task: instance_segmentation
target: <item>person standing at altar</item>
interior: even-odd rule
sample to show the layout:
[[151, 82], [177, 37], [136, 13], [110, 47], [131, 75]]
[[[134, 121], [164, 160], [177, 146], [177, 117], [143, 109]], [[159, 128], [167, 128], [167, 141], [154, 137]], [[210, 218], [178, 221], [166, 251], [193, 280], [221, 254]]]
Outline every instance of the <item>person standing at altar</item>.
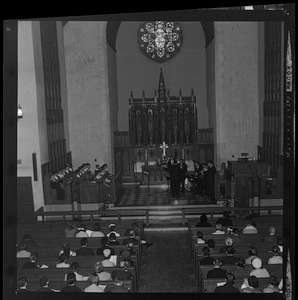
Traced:
[[215, 195], [215, 181], [216, 169], [212, 161], [210, 159], [207, 164], [207, 169], [205, 173], [204, 174], [205, 191], [206, 195], [210, 200], [212, 202], [216, 202]]
[[170, 184], [173, 198], [175, 197], [180, 198], [180, 169], [178, 165], [177, 160], [174, 160], [173, 165], [172, 164], [169, 168], [170, 176]]
[[180, 174], [180, 184], [179, 189], [181, 186], [181, 192], [184, 193], [185, 193], [185, 180], [188, 167], [187, 165], [181, 157], [179, 164]]
[[195, 186], [196, 184], [195, 190], [194, 192], [200, 195], [202, 195], [203, 189], [203, 174], [202, 169], [203, 171], [203, 165], [198, 162], [200, 161], [194, 161], [195, 180]]

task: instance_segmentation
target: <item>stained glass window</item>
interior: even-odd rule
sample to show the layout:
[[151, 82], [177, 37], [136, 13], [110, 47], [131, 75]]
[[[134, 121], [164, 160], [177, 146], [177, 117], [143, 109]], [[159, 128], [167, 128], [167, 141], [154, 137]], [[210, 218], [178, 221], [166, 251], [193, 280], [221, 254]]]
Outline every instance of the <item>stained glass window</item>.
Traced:
[[160, 63], [164, 62], [174, 56], [180, 49], [182, 45], [182, 30], [180, 25], [175, 22], [154, 21], [156, 22], [148, 22], [141, 25], [138, 31], [138, 41], [140, 48], [144, 55], [153, 60]]

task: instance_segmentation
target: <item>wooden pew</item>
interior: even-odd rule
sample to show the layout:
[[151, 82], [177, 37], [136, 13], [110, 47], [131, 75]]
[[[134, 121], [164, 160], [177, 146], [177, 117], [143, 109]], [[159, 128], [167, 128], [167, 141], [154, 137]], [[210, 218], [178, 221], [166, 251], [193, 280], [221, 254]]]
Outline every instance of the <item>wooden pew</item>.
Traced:
[[[39, 280], [42, 276], [47, 276], [50, 281], [58, 281], [65, 282], [65, 274], [67, 274], [69, 270], [68, 269], [50, 268], [40, 269], [42, 268], [36, 269], [28, 269], [18, 268], [17, 271], [17, 278], [24, 276], [28, 277], [27, 278], [28, 282]], [[134, 267], [128, 267], [127, 270], [128, 270], [132, 273], [133, 277], [133, 290], [137, 292], [138, 290], [138, 279], [136, 275], [136, 271]], [[86, 268], [80, 268], [79, 273], [80, 274], [87, 277], [88, 276], [94, 272], [93, 265], [92, 267]], [[105, 267], [105, 271], [111, 273], [116, 270], [121, 270], [121, 268], [117, 267]]]
[[[226, 281], [222, 279], [208, 278], [202, 277], [201, 287], [198, 288], [198, 292], [201, 293], [213, 293], [216, 287], [217, 287], [217, 283], [225, 282]], [[259, 288], [261, 291], [266, 287], [268, 286], [268, 278], [259, 278]], [[234, 285], [232, 285], [240, 290], [241, 287], [243, 283], [243, 279], [236, 279]]]
[[[66, 282], [64, 281], [50, 281], [49, 287], [56, 290], [60, 291], [62, 288], [66, 286]], [[33, 280], [28, 283], [28, 288], [29, 292], [34, 292], [38, 289], [40, 288], [39, 280]], [[134, 293], [134, 286], [133, 279], [131, 280], [125, 280], [122, 286], [128, 290], [128, 292]], [[83, 292], [85, 288], [89, 286], [89, 282], [87, 281], [76, 281], [76, 286], [80, 288]], [[105, 290], [107, 290], [109, 287], [114, 285], [114, 281], [101, 281], [100, 280], [99, 285], [104, 285], [106, 286]]]

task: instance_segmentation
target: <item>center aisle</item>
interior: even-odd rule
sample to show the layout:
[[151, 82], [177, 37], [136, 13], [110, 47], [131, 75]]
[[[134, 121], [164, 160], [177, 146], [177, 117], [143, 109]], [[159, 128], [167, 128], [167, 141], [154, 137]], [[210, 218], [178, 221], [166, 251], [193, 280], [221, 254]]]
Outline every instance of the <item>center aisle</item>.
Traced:
[[187, 293], [196, 292], [196, 285], [194, 275], [192, 269], [192, 265], [187, 231], [177, 231], [173, 232], [165, 231], [160, 231], [158, 232], [146, 232], [146, 240], [155, 243], [151, 247], [143, 250], [142, 264], [140, 274], [140, 279], [139, 292], [150, 293], [154, 292], [165, 293]]

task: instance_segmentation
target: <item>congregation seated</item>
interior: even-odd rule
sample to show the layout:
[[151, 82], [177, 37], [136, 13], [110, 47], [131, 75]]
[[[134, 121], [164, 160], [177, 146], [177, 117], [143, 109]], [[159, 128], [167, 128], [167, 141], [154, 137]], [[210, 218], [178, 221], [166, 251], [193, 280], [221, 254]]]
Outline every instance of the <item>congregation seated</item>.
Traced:
[[247, 278], [245, 278], [243, 283], [241, 287], [241, 293], [259, 293], [263, 292], [259, 289], [259, 281], [257, 277], [253, 275], [251, 275]]
[[73, 224], [69, 224], [65, 229], [65, 237], [67, 238], [71, 238], [76, 237], [77, 227]]
[[235, 282], [235, 276], [231, 273], [227, 273], [226, 276], [225, 280], [225, 284], [221, 286], [217, 286], [214, 291], [214, 293], [240, 293], [240, 290], [237, 288], [233, 286]]
[[69, 268], [70, 266], [70, 264], [66, 263], [68, 258], [68, 257], [65, 253], [61, 253], [59, 256], [59, 262], [60, 263], [56, 264], [56, 268]]
[[273, 256], [268, 260], [268, 264], [282, 264], [283, 262], [283, 256], [282, 258], [280, 250], [278, 246], [279, 245], [274, 245], [272, 248]]
[[27, 287], [28, 285], [28, 281], [26, 276], [24, 276], [20, 277], [17, 281], [17, 288], [16, 293], [17, 295], [28, 291]]
[[223, 265], [236, 265], [236, 264], [239, 260], [238, 258], [234, 256], [234, 252], [235, 252], [234, 248], [231, 246], [227, 246], [226, 252], [227, 256], [222, 257], [221, 261]]
[[247, 265], [251, 265], [252, 260], [257, 257], [258, 257], [258, 252], [256, 248], [257, 247], [251, 246], [248, 251], [248, 255], [249, 255], [245, 260], [245, 264]]
[[90, 237], [103, 237], [105, 236], [103, 232], [101, 231], [101, 227], [99, 223], [98, 222], [94, 224], [92, 234], [91, 232]]
[[39, 284], [40, 282], [40, 287], [35, 291], [40, 292], [59, 292], [59, 290], [55, 290], [50, 288], [49, 285], [50, 281], [49, 281], [48, 277], [44, 276], [41, 279], [40, 277]]
[[196, 225], [196, 227], [212, 227], [212, 226], [208, 221], [207, 215], [206, 214], [202, 214], [200, 218], [200, 220]]
[[223, 227], [233, 227], [233, 222], [230, 218], [230, 211], [224, 211], [223, 215], [224, 216], [220, 218], [217, 220], [217, 224], [218, 223], [222, 224]]
[[242, 233], [245, 234], [257, 234], [258, 232], [258, 231], [254, 225], [252, 220], [251, 219], [247, 219], [245, 228], [243, 229]]
[[96, 273], [89, 274], [88, 281], [90, 285], [84, 289], [84, 292], [87, 292], [104, 293], [104, 291], [103, 287], [99, 285], [99, 278]]
[[111, 250], [107, 249], [106, 248], [103, 252], [104, 258], [101, 263], [103, 263], [101, 264], [105, 267], [113, 267], [116, 265], [110, 260], [111, 258]]
[[106, 292], [111, 293], [127, 293], [130, 291], [124, 287], [123, 288], [124, 280], [120, 277], [116, 277], [114, 281], [114, 284], [112, 286], [108, 286]]
[[128, 263], [126, 264], [129, 266], [134, 266], [135, 264], [135, 262], [131, 259], [131, 255], [129, 250], [125, 249], [123, 250], [121, 250], [120, 253], [120, 259]]
[[[227, 253], [227, 250], [232, 247], [233, 247], [234, 242], [232, 238], [231, 237], [227, 237], [226, 236], [225, 241], [226, 246], [224, 246], [220, 249], [219, 253]], [[236, 251], [234, 248], [234, 253], [236, 253]]]
[[63, 253], [68, 257], [76, 256], [76, 252], [75, 252], [70, 249], [71, 247], [70, 243], [66, 242], [65, 242], [62, 247], [62, 249], [59, 253], [60, 256]]
[[215, 243], [214, 239], [208, 239], [206, 244], [209, 249], [211, 254], [214, 253], [215, 253]]
[[76, 277], [75, 273], [71, 272], [69, 272], [66, 276], [67, 285], [61, 289], [61, 292], [81, 292], [81, 290], [80, 288], [76, 286]]
[[111, 273], [105, 271], [102, 262], [96, 262], [94, 266], [94, 271], [97, 275], [99, 279], [99, 281], [107, 281], [112, 280]]
[[74, 262], [72, 263], [71, 264], [69, 269], [69, 273], [67, 274], [65, 276], [65, 280], [67, 280], [67, 275], [70, 273], [73, 273], [75, 276], [75, 280], [78, 281], [85, 281], [89, 278], [80, 274], [79, 273], [80, 268], [78, 262]]
[[112, 223], [112, 224], [109, 225], [109, 228], [110, 232], [105, 236], [109, 237], [110, 234], [113, 233], [117, 236], [115, 237], [119, 237], [120, 235], [120, 233], [116, 232], [116, 225]]
[[128, 270], [127, 269], [127, 268], [129, 265], [128, 261], [124, 260], [121, 260], [119, 263], [120, 270], [116, 270], [112, 271], [111, 276], [113, 280], [117, 277], [120, 277], [124, 279], [122, 280], [131, 280], [133, 277], [132, 273]]
[[221, 268], [222, 264], [220, 258], [215, 258], [214, 263], [214, 269], [208, 271], [207, 274], [207, 278], [226, 278], [227, 270]]
[[201, 231], [197, 231], [197, 236], [196, 243], [199, 244], [205, 244], [206, 242], [203, 238], [203, 233]]
[[86, 231], [86, 227], [85, 224], [80, 224], [77, 229], [77, 231], [75, 235], [75, 237], [80, 238], [87, 237], [89, 236]]
[[103, 255], [103, 251], [106, 249], [109, 249], [111, 251], [111, 255], [115, 255], [115, 251], [111, 246], [110, 248], [109, 242], [109, 238], [107, 237], [103, 237], [101, 240], [101, 244], [104, 245], [96, 250], [96, 254], [100, 256]]
[[258, 278], [270, 277], [269, 273], [266, 268], [263, 268], [262, 265], [262, 261], [259, 257], [252, 259], [252, 265], [254, 269], [250, 272], [250, 276], [253, 275], [257, 277]]
[[134, 245], [138, 245], [139, 242], [138, 239], [136, 239], [135, 233], [132, 229], [129, 233], [129, 237], [123, 240], [122, 245], [129, 245], [127, 244], [132, 243]]
[[108, 237], [108, 245], [111, 246], [120, 245], [120, 243], [121, 242], [117, 241], [116, 236], [117, 235], [113, 232], [112, 231]]
[[27, 261], [23, 264], [23, 268], [39, 268], [39, 265], [36, 263], [38, 258], [38, 254], [36, 252], [32, 252], [30, 256], [30, 257], [29, 261]]
[[224, 232], [223, 227], [221, 223], [216, 223], [215, 228], [216, 229], [215, 232], [211, 233], [214, 235], [221, 234], [225, 234], [225, 230]]
[[270, 276], [270, 277], [268, 281], [268, 286], [263, 289], [263, 293], [279, 293], [280, 291], [278, 285], [279, 287], [279, 282], [276, 276]]
[[32, 253], [28, 251], [28, 243], [26, 242], [22, 242], [19, 246], [19, 251], [17, 253], [17, 258], [29, 258], [31, 254]]
[[266, 242], [270, 242], [275, 244], [277, 241], [276, 232], [276, 228], [274, 226], [270, 226], [272, 227], [269, 227], [269, 235], [264, 236], [263, 241]]
[[125, 233], [126, 237], [127, 235], [128, 237], [133, 230], [135, 234], [135, 238], [138, 240], [140, 240], [141, 244], [147, 248], [153, 245], [153, 243], [152, 242], [148, 242], [146, 241], [144, 236], [140, 228], [139, 227], [137, 222], [133, 222], [131, 226], [131, 228], [126, 229]]
[[77, 249], [76, 252], [76, 256], [89, 256], [94, 255], [93, 249], [88, 247], [88, 242], [87, 238], [83, 238], [80, 240], [81, 248]]
[[214, 264], [214, 258], [210, 257], [210, 251], [208, 247], [206, 246], [204, 247], [203, 247], [202, 251], [203, 257], [200, 261], [200, 265], [210, 265]]

